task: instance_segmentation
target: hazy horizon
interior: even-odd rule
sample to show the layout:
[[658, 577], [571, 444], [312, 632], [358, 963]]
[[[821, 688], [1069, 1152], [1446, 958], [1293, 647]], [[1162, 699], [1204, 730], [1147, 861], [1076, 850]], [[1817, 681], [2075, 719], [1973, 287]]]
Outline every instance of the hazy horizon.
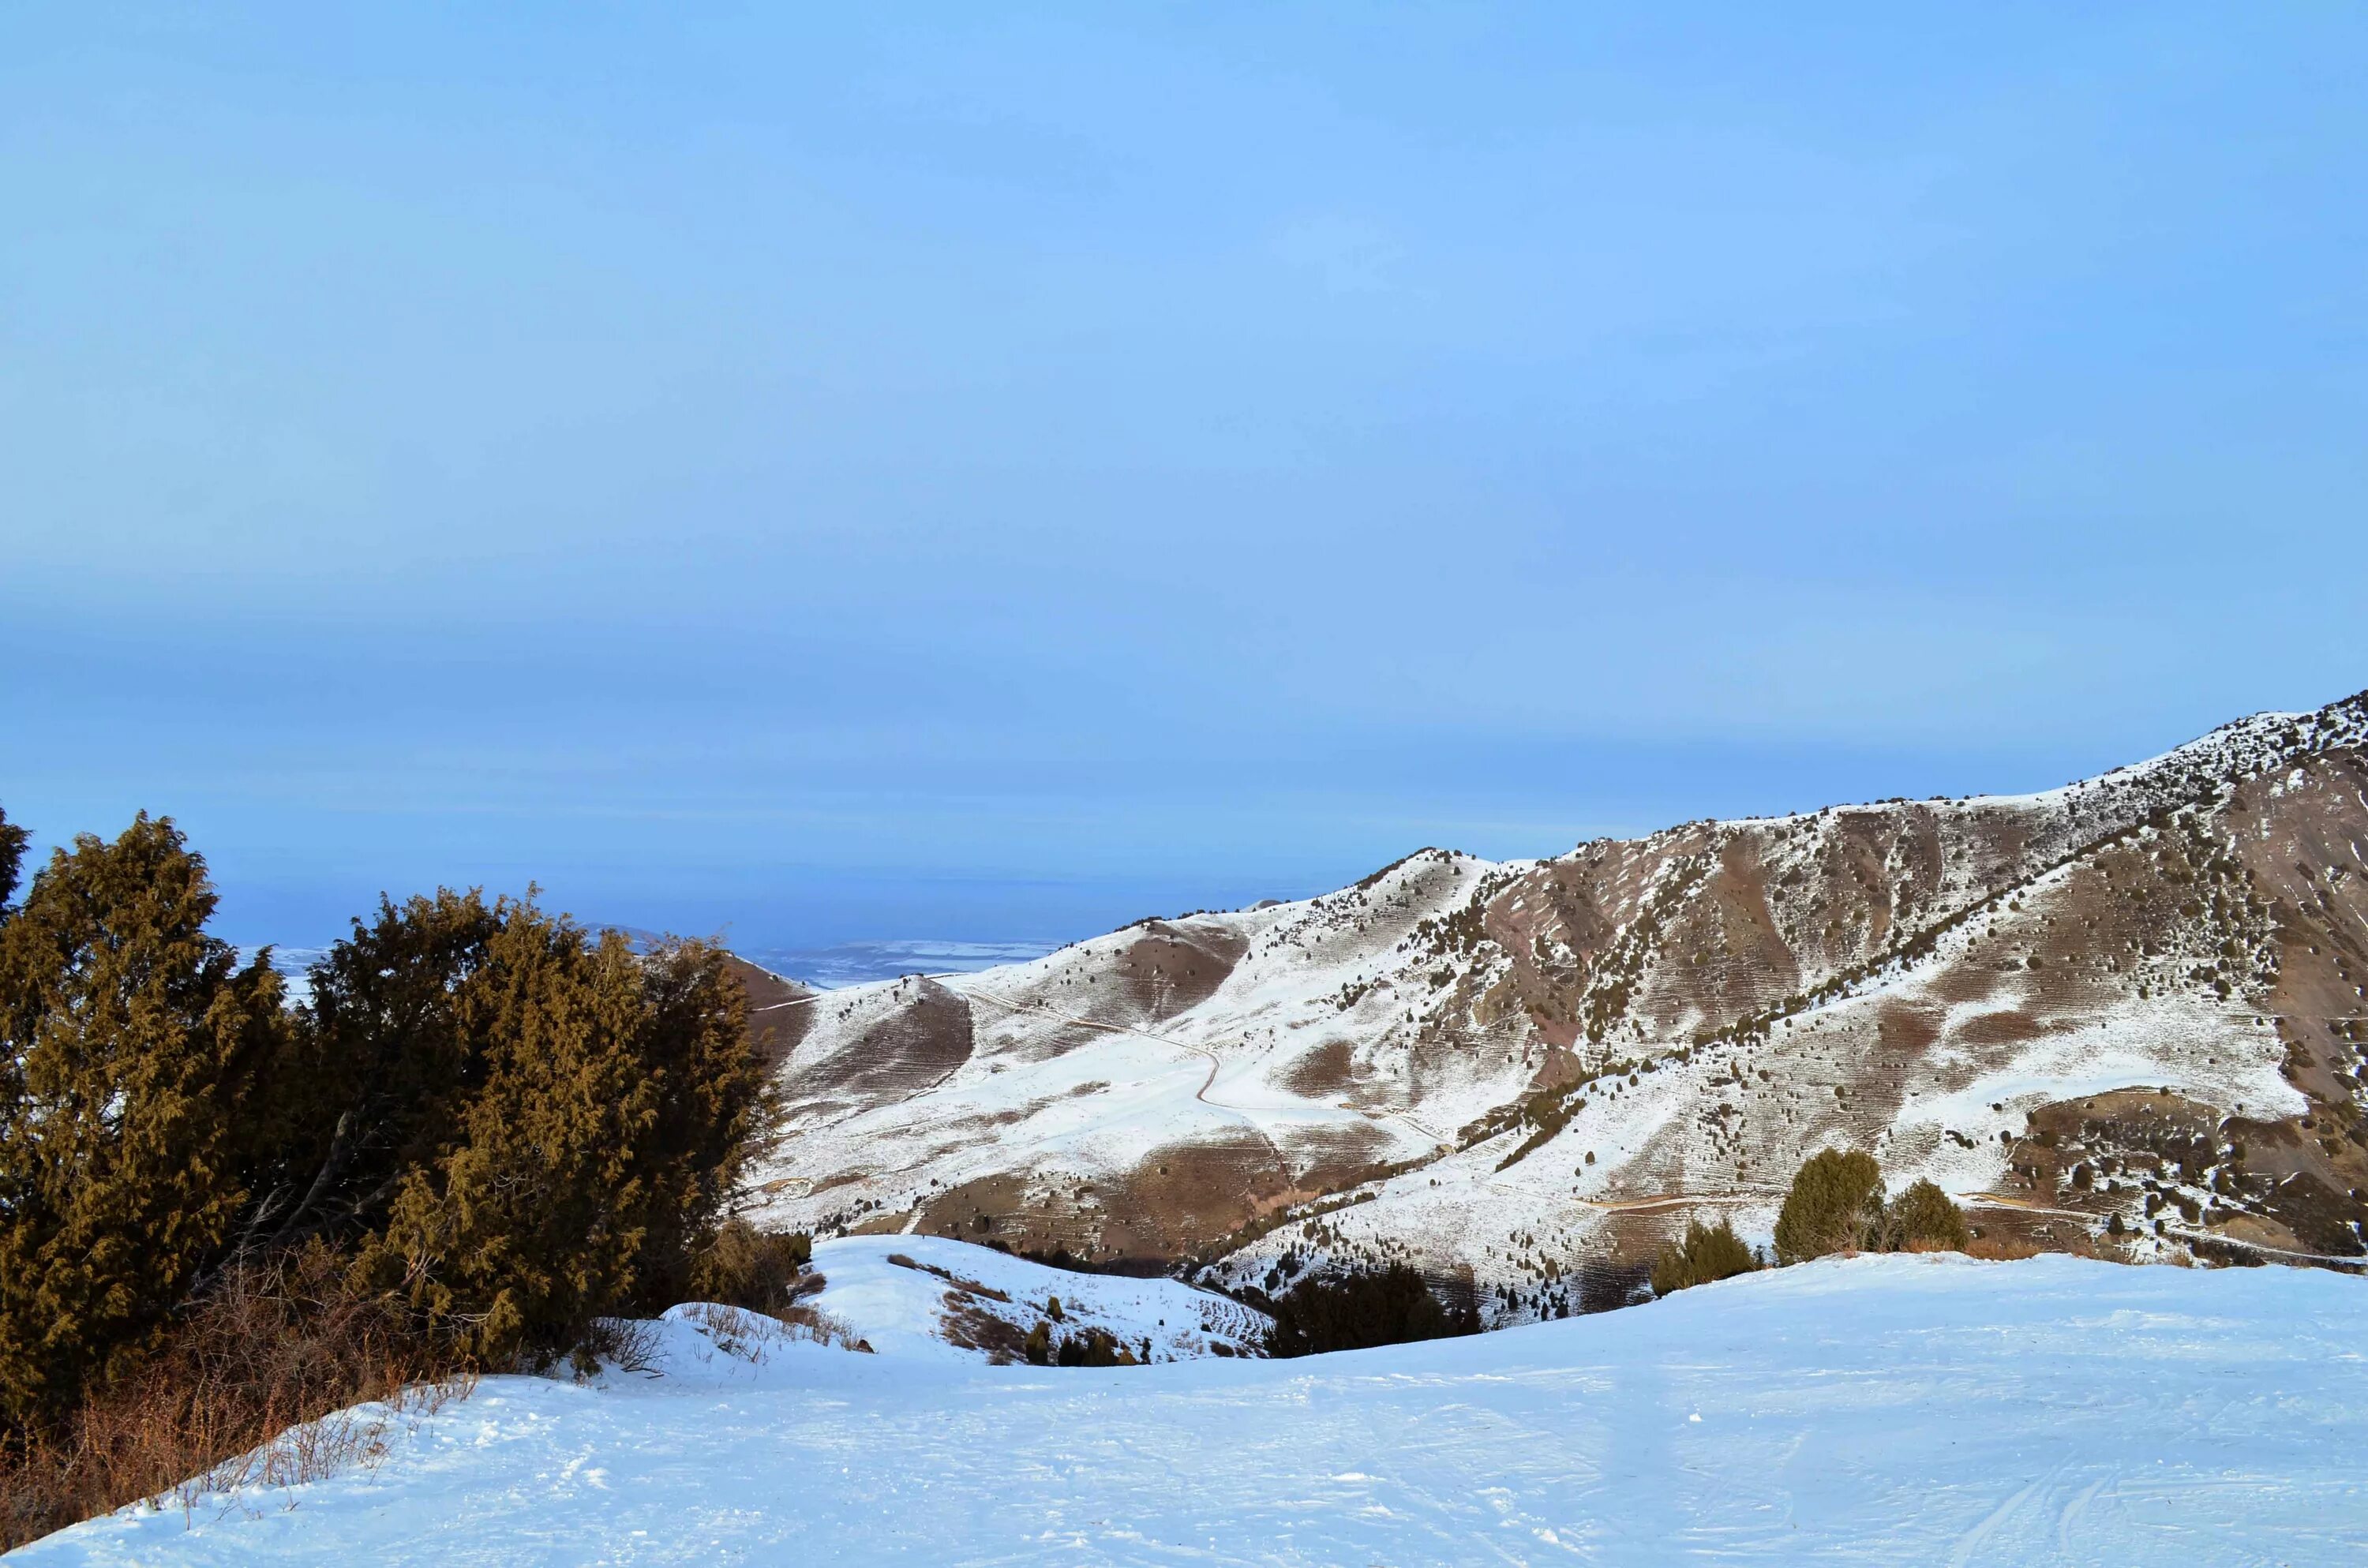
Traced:
[[1553, 854], [1590, 836], [1870, 798], [2030, 790], [2137, 760], [2255, 710], [2309, 708], [2368, 686], [2368, 640], [2346, 588], [2368, 577], [2368, 316], [2358, 273], [2368, 213], [2368, 13], [2156, 6], [1652, 12], [1554, 6], [753, 13], [19, 7], [0, 21], [0, 806], [48, 843], [169, 812], [214, 866], [233, 939], [317, 945], [383, 891], [529, 884], [582, 917], [808, 952], [883, 941], [1053, 943], [1151, 914], [1322, 892], [1429, 843], [1498, 858]]

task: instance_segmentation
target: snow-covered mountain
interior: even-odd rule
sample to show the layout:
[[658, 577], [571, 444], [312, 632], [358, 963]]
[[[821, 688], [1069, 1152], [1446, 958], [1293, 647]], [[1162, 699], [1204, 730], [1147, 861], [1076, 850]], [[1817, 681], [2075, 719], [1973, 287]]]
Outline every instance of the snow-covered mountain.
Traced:
[[[1060, 1562], [1212, 1563], [1815, 1562], [2224, 1564], [2357, 1562], [2368, 1524], [2357, 1456], [2368, 1448], [2368, 1283], [2305, 1271], [2125, 1268], [2061, 1256], [1989, 1265], [1947, 1255], [1827, 1260], [1708, 1285], [1640, 1310], [1483, 1335], [1288, 1361], [1208, 1359], [1106, 1370], [995, 1366], [886, 1339], [870, 1355], [784, 1337], [767, 1344], [678, 1310], [643, 1367], [597, 1380], [488, 1377], [467, 1398], [388, 1423], [376, 1458], [327, 1479], [131, 1508], [37, 1541], [10, 1560], [31, 1565], [685, 1563]], [[940, 1241], [929, 1256], [977, 1278], [1008, 1261]]]
[[1229, 1282], [1273, 1287], [1324, 1258], [1404, 1256], [1436, 1273], [1469, 1272], [1497, 1324], [1624, 1301], [1670, 1226], [1721, 1211], [1761, 1235], [1799, 1160], [1827, 1143], [1874, 1150], [1893, 1185], [1927, 1176], [1959, 1196], [1989, 1242], [2156, 1256], [2358, 1258], [2368, 1168], [2361, 1096], [2368, 976], [2368, 693], [2307, 715], [2260, 715], [2106, 777], [2033, 795], [1872, 803], [1782, 818], [1702, 823], [1505, 864], [1430, 848], [1318, 899], [1144, 922], [1028, 962], [775, 1001], [760, 1017], [776, 1035], [789, 1134], [750, 1184], [764, 1223], [822, 1232], [994, 1236], [1021, 1249], [1206, 1265]]

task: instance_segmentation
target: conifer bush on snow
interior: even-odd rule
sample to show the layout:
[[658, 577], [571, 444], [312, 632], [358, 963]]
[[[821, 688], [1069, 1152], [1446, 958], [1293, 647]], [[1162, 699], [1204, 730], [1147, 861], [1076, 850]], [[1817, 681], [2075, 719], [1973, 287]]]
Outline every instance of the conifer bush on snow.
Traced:
[[1692, 1221], [1681, 1240], [1663, 1245], [1652, 1271], [1651, 1284], [1656, 1295], [1664, 1297], [1691, 1287], [1728, 1278], [1758, 1268], [1760, 1262], [1733, 1230], [1731, 1221], [1723, 1217], [1715, 1229]]
[[[542, 1364], [567, 1351], [598, 1317], [666, 1306], [722, 1278], [745, 1293], [776, 1292], [807, 1260], [797, 1243], [718, 1223], [767, 1106], [745, 1031], [745, 997], [720, 949], [687, 941], [643, 952], [522, 901], [449, 892], [381, 905], [310, 970], [310, 1000], [291, 1007], [265, 956], [246, 962], [206, 929], [217, 902], [203, 864], [169, 819], [141, 816], [113, 843], [85, 835], [56, 852], [18, 892], [26, 835], [0, 813], [0, 1491], [12, 1494], [5, 1538], [69, 1522], [28, 1491], [29, 1455], [72, 1451], [76, 1433], [116, 1408], [224, 1292], [279, 1289], [301, 1256], [306, 1295], [284, 1309], [310, 1335], [360, 1322], [404, 1340], [409, 1368]], [[221, 1409], [179, 1415], [218, 1445], [260, 1441]]]
[[1419, 1271], [1401, 1262], [1384, 1267], [1354, 1269], [1335, 1275], [1305, 1277], [1274, 1302], [1268, 1347], [1270, 1356], [1283, 1358], [1476, 1333], [1479, 1327], [1476, 1305], [1469, 1301], [1442, 1301]]
[[1885, 1217], [1884, 1244], [1887, 1250], [1928, 1251], [1936, 1250], [1963, 1251], [1970, 1243], [1970, 1234], [1962, 1210], [1941, 1189], [1927, 1179], [1914, 1182], [1888, 1205]]
[[1888, 1204], [1874, 1158], [1863, 1152], [1827, 1149], [1809, 1158], [1796, 1175], [1778, 1218], [1774, 1240], [1779, 1262], [1788, 1265], [1842, 1251], [1963, 1250], [1971, 1239], [1962, 1210], [1932, 1182], [1918, 1179]]
[[1810, 1157], [1798, 1171], [1782, 1208], [1773, 1236], [1778, 1261], [1789, 1265], [1837, 1252], [1866, 1250], [1879, 1244], [1884, 1216], [1884, 1191], [1877, 1162], [1864, 1152], [1827, 1149]]
[[812, 1247], [809, 1234], [763, 1232], [736, 1216], [724, 1221], [695, 1263], [691, 1292], [700, 1298], [764, 1312], [777, 1312], [791, 1304], [811, 1262]]
[[[19, 1422], [70, 1403], [86, 1379], [123, 1374], [156, 1344], [170, 1312], [232, 1238], [246, 1197], [238, 1170], [260, 1137], [247, 1115], [289, 1034], [279, 979], [261, 960], [241, 967], [229, 945], [203, 933], [216, 898], [172, 824], [142, 815], [112, 845], [85, 835], [36, 874], [20, 908], [0, 911], [0, 1421]], [[0, 886], [14, 887], [24, 841], [20, 831], [0, 843]]]

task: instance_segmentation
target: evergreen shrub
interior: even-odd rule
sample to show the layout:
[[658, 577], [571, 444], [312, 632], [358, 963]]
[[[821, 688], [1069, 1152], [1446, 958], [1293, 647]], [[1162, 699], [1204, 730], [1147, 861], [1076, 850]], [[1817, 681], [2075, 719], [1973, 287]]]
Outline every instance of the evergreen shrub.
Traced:
[[1929, 1179], [1914, 1182], [1890, 1203], [1885, 1215], [1884, 1244], [1888, 1250], [1924, 1251], [1964, 1251], [1972, 1240], [1962, 1210]]
[[1380, 1268], [1360, 1268], [1303, 1278], [1273, 1303], [1273, 1325], [1269, 1335], [1268, 1352], [1278, 1358], [1477, 1333], [1479, 1325], [1476, 1305], [1469, 1300], [1442, 1301], [1419, 1271], [1401, 1262]]
[[1663, 1245], [1652, 1271], [1652, 1287], [1656, 1296], [1667, 1296], [1692, 1286], [1711, 1282], [1759, 1268], [1759, 1262], [1734, 1231], [1730, 1221], [1723, 1218], [1714, 1229], [1693, 1221], [1680, 1240]]
[[1810, 1157], [1798, 1171], [1782, 1208], [1773, 1236], [1778, 1261], [1789, 1265], [1837, 1252], [1868, 1250], [1879, 1244], [1884, 1218], [1884, 1193], [1879, 1169], [1873, 1158], [1863, 1152], [1827, 1149]]
[[[805, 1242], [718, 1221], [770, 1108], [746, 1035], [745, 995], [719, 948], [670, 941], [645, 951], [520, 901], [449, 892], [381, 906], [310, 969], [307, 1001], [290, 1007], [266, 953], [246, 960], [206, 929], [217, 902], [203, 863], [169, 820], [142, 814], [114, 842], [80, 835], [18, 889], [26, 834], [0, 813], [0, 1546], [126, 1500], [154, 1462], [217, 1462], [254, 1449], [304, 1409], [375, 1398], [414, 1373], [546, 1364], [580, 1344], [600, 1319], [671, 1305], [707, 1282], [746, 1298], [777, 1300], [811, 1256]], [[128, 1420], [154, 1426], [150, 1460], [75, 1461], [88, 1486], [50, 1486], [57, 1458], [118, 1443]], [[289, 1386], [273, 1360], [289, 1343], [313, 1345], [320, 1379]], [[211, 1403], [173, 1404], [160, 1376], [202, 1366]], [[275, 1324], [244, 1339], [224, 1323]]]

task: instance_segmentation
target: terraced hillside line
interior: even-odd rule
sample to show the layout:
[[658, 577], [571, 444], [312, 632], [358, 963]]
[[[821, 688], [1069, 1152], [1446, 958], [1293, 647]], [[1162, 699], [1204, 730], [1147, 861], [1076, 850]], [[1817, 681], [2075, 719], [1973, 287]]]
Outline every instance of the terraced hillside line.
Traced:
[[2086, 1223], [2093, 1221], [2097, 1216], [2090, 1211], [2045, 1205], [2017, 1196], [1986, 1190], [1977, 1190], [1959, 1195], [1964, 1204], [2011, 1210], [2018, 1212], [2074, 1220]]
[[1574, 1206], [1604, 1213], [1639, 1213], [1702, 1204], [1759, 1204], [1788, 1190], [1780, 1187], [1738, 1187], [1721, 1192], [1680, 1193], [1626, 1199], [1606, 1200], [1573, 1199]]
[[2226, 1234], [2193, 1230], [2181, 1226], [2166, 1226], [2164, 1233], [2204, 1248], [2234, 1247], [2275, 1257], [2356, 1273], [2368, 1269], [2368, 1260], [2357, 1256], [2323, 1254], [2282, 1247]]

